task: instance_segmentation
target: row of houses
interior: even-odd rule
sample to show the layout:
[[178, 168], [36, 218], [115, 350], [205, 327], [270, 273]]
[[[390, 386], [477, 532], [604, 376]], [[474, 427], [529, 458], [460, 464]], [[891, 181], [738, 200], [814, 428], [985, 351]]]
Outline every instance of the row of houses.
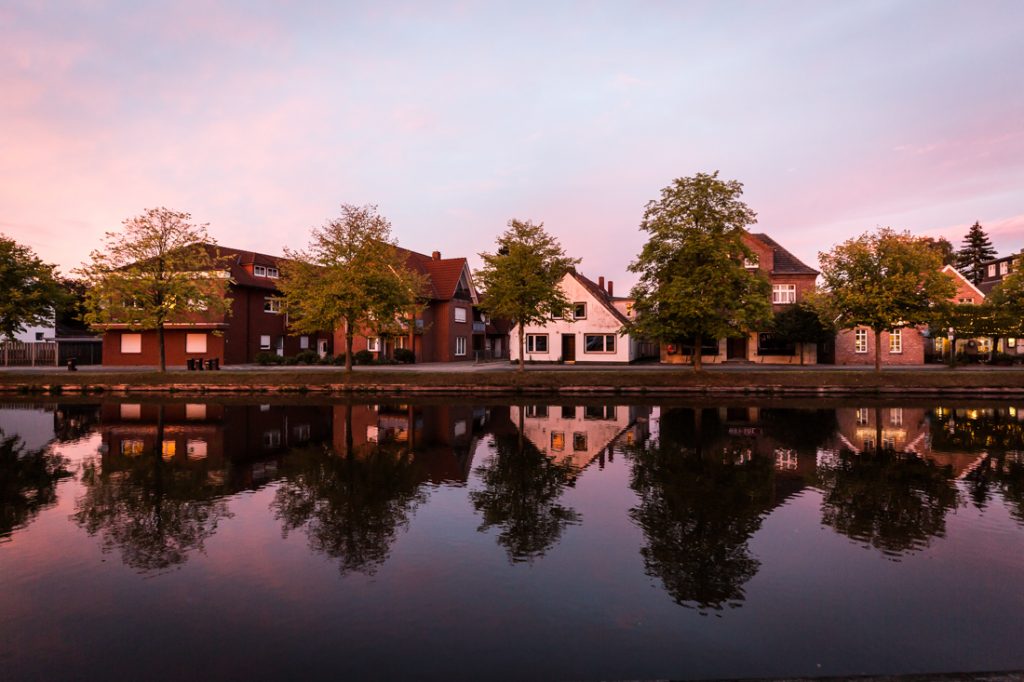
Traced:
[[[289, 356], [311, 350], [323, 358], [345, 350], [342, 329], [303, 335], [292, 334], [279, 300], [280, 257], [218, 246], [220, 256], [227, 261], [232, 313], [219, 319], [184, 322], [168, 327], [165, 338], [168, 365], [183, 365], [193, 358], [218, 358], [225, 364], [253, 363], [263, 353]], [[407, 267], [423, 275], [429, 283], [428, 300], [416, 316], [414, 334], [384, 338], [357, 334], [353, 351], [366, 351], [377, 357], [391, 357], [397, 349], [413, 350], [416, 362], [455, 362], [488, 359], [519, 360], [519, 331], [506, 321], [489, 319], [480, 309], [480, 298], [466, 257], [443, 258], [437, 250], [428, 255], [402, 248]], [[568, 315], [526, 327], [522, 345], [525, 361], [539, 363], [629, 363], [648, 359], [667, 364], [689, 364], [696, 349], [684, 342], [657, 344], [619, 332], [634, 316], [631, 297], [615, 295], [614, 283], [599, 276], [595, 282], [576, 269], [565, 273], [560, 286], [572, 305]], [[704, 341], [700, 352], [704, 363], [808, 364], [873, 365], [875, 348], [873, 332], [867, 327], [841, 331], [834, 340], [817, 344], [791, 344], [782, 342], [767, 331], [752, 331], [742, 337]], [[804, 301], [815, 288], [818, 273], [765, 233], [746, 233], [746, 243], [755, 256], [744, 264], [770, 281], [772, 309], [777, 313]], [[926, 327], [907, 327], [882, 333], [883, 365], [913, 365], [951, 353], [947, 338], [931, 337]], [[155, 365], [159, 359], [156, 332], [131, 330], [126, 325], [111, 325], [103, 334], [103, 363], [109, 365]], [[1019, 267], [1019, 258], [1009, 256], [986, 263], [984, 279], [977, 287], [950, 265], [943, 271], [956, 282], [955, 302], [979, 305], [1003, 278]], [[960, 340], [958, 351], [1024, 353], [1016, 338]]]

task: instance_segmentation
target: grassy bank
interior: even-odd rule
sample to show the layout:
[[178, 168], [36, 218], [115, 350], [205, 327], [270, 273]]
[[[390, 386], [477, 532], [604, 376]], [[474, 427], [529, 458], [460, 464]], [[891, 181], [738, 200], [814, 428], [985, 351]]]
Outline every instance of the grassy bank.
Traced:
[[654, 368], [628, 371], [609, 369], [565, 371], [532, 369], [522, 374], [505, 371], [454, 372], [358, 371], [348, 376], [336, 369], [293, 371], [288, 370], [195, 372], [8, 372], [0, 374], [0, 391], [8, 393], [46, 393], [57, 394], [123, 392], [238, 393], [346, 393], [364, 392], [457, 394], [468, 393], [561, 393], [566, 394], [611, 393], [625, 395], [727, 393], [760, 394], [864, 394], [887, 395], [921, 394], [1024, 395], [1024, 372], [1007, 371], [893, 370], [883, 372], [826, 370], [712, 371], [697, 374], [688, 369]]

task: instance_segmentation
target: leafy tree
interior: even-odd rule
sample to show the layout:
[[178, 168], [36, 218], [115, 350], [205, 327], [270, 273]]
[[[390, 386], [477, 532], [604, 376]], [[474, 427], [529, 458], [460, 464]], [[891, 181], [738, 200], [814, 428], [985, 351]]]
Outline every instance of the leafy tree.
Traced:
[[32, 250], [0, 234], [0, 320], [0, 339], [14, 337], [28, 326], [49, 324], [53, 321], [55, 309], [65, 301], [65, 295], [58, 281], [54, 265], [43, 263]]
[[834, 247], [831, 251], [819, 253], [825, 295], [823, 299], [827, 313], [839, 328], [850, 329], [860, 326], [871, 328], [875, 337], [875, 370], [881, 371], [881, 335], [884, 331], [928, 322], [934, 305], [951, 297], [956, 289], [951, 278], [941, 272], [941, 261], [937, 253], [918, 238], [883, 227], [874, 234], [866, 233]]
[[226, 296], [228, 283], [225, 264], [207, 233], [207, 224], [193, 224], [191, 214], [161, 207], [150, 209], [123, 222], [124, 228], [121, 232], [107, 232], [103, 248], [91, 252], [91, 262], [78, 271], [86, 287], [86, 323], [103, 330], [113, 325], [124, 325], [133, 330], [156, 330], [158, 338], [160, 371], [166, 370], [165, 329], [169, 323], [222, 318], [230, 312], [230, 299]]
[[984, 277], [983, 263], [996, 257], [996, 252], [989, 238], [978, 221], [974, 223], [969, 229], [962, 242], [961, 247], [957, 253], [956, 268], [975, 284], [979, 283]]
[[800, 364], [804, 365], [804, 345], [808, 343], [814, 344], [829, 340], [834, 335], [834, 330], [823, 322], [818, 310], [806, 303], [799, 303], [788, 307], [776, 314], [772, 326], [772, 333], [782, 341], [798, 345], [799, 349]]
[[64, 291], [65, 295], [64, 299], [56, 308], [56, 324], [62, 327], [83, 330], [87, 327], [85, 320], [87, 312], [86, 299], [87, 290], [86, 283], [80, 279], [65, 277], [58, 277], [58, 282]]
[[[986, 303], [1010, 311], [1018, 317], [1024, 319], [1024, 270], [1018, 265], [1015, 269], [993, 288], [986, 299]], [[1024, 264], [1024, 252], [1018, 260]]]
[[[740, 336], [769, 322], [771, 318], [770, 285], [764, 277], [744, 267], [744, 261], [754, 255], [744, 241], [747, 226], [756, 222], [756, 214], [741, 201], [742, 183], [720, 180], [717, 172], [677, 179], [661, 191], [661, 199], [647, 203], [640, 229], [650, 234], [649, 239], [629, 269], [641, 277], [633, 290], [635, 321], [630, 325], [632, 333], [664, 342], [679, 343], [692, 337], [694, 350], [701, 348], [703, 340]], [[701, 352], [692, 354], [694, 370], [701, 369]]]
[[956, 265], [957, 259], [957, 253], [952, 243], [947, 239], [943, 237], [934, 238], [930, 237], [921, 237], [922, 241], [939, 255], [943, 266], [950, 265]]
[[405, 260], [392, 239], [390, 222], [379, 214], [375, 205], [357, 206], [343, 203], [340, 216], [313, 230], [309, 247], [305, 250], [284, 250], [289, 260], [282, 264], [282, 276], [279, 282], [291, 328], [300, 334], [342, 328], [346, 339], [346, 372], [352, 372], [353, 337], [359, 329], [378, 329], [395, 321], [416, 305], [426, 289], [426, 279], [406, 267]]
[[485, 295], [481, 308], [492, 317], [510, 319], [518, 330], [519, 359], [518, 370], [523, 372], [525, 365], [525, 326], [532, 324], [542, 324], [553, 317], [564, 316], [571, 307], [559, 285], [562, 278], [580, 260], [567, 257], [557, 239], [547, 233], [542, 224], [513, 219], [508, 222], [508, 228], [498, 239], [496, 252], [479, 254], [485, 265], [474, 274]]

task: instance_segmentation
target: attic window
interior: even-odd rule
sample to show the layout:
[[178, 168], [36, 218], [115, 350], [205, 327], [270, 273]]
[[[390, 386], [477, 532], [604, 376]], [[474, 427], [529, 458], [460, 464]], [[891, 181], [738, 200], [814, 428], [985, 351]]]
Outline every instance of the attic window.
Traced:
[[279, 278], [279, 271], [277, 268], [260, 265], [254, 265], [253, 274], [257, 277]]
[[755, 270], [759, 267], [758, 263], [758, 259], [756, 255], [755, 255], [750, 258], [743, 258], [743, 264], [744, 268], [749, 269]]
[[587, 315], [587, 304], [584, 302], [575, 302], [574, 305], [574, 319], [586, 319]]

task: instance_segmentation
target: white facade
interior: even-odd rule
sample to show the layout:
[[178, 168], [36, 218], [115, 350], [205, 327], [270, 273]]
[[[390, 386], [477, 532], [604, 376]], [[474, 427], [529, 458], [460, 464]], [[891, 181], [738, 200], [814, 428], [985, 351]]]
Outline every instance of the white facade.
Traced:
[[[619, 335], [623, 320], [607, 308], [609, 304], [615, 306], [620, 314], [628, 318], [626, 300], [618, 300], [610, 302], [601, 299], [571, 271], [564, 276], [560, 285], [568, 300], [575, 305], [583, 303], [582, 316], [576, 317], [573, 310], [563, 319], [554, 319], [543, 325], [531, 325], [526, 328], [525, 360], [534, 362], [629, 363], [640, 357], [640, 342], [628, 335]], [[519, 329], [517, 325], [510, 333], [510, 358], [516, 363], [519, 359]], [[598, 284], [590, 283], [596, 288]]]

